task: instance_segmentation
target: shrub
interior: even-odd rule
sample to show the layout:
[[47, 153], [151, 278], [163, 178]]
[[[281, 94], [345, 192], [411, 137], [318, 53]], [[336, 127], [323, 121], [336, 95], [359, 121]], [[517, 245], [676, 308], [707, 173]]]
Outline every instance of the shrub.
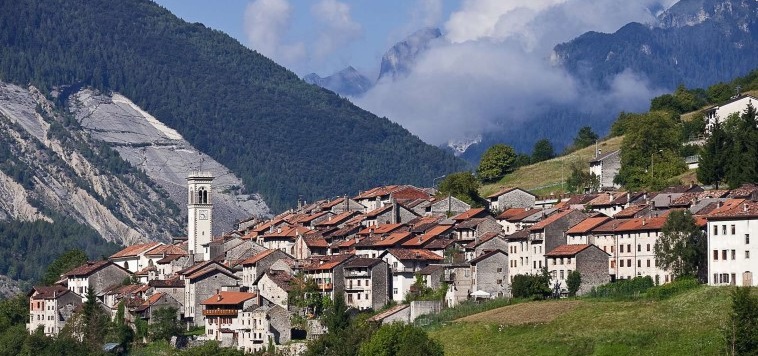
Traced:
[[647, 291], [646, 296], [651, 299], [660, 300], [668, 298], [685, 291], [698, 287], [700, 284], [696, 278], [688, 276], [689, 277], [681, 277], [675, 280], [674, 282], [651, 288]]
[[632, 279], [618, 280], [614, 282], [599, 286], [592, 289], [589, 294], [590, 297], [620, 299], [631, 299], [640, 297], [642, 293], [653, 287], [654, 283], [652, 278], [648, 276], [643, 277], [636, 277]]

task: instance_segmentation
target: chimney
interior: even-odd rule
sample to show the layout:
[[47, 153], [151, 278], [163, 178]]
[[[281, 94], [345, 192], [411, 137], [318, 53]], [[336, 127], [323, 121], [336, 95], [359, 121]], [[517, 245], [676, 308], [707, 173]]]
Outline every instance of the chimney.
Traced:
[[748, 211], [748, 207], [747, 203], [743, 203], [743, 211], [746, 212]]
[[722, 201], [718, 201], [717, 204], [717, 208], [721, 208], [722, 206]]
[[613, 201], [613, 196], [612, 192], [608, 192], [609, 203]]
[[645, 226], [646, 224], [646, 220], [644, 217], [642, 220], [642, 226]]

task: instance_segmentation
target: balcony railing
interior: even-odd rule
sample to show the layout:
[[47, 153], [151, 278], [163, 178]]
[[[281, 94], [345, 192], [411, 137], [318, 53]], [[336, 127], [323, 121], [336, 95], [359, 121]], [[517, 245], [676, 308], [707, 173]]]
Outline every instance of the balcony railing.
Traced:
[[370, 277], [370, 273], [366, 271], [345, 271], [345, 277], [362, 277], [367, 278], [365, 277]]
[[371, 286], [369, 285], [365, 285], [347, 284], [345, 289], [348, 290], [371, 290]]
[[331, 283], [318, 283], [317, 285], [319, 290], [330, 290], [333, 288], [333, 284]]
[[209, 316], [237, 316], [238, 312], [238, 310], [234, 309], [206, 309], [202, 311], [202, 315]]
[[406, 267], [399, 266], [397, 267], [392, 267], [392, 272], [395, 273], [412, 272], [416, 272], [421, 269], [420, 268]]

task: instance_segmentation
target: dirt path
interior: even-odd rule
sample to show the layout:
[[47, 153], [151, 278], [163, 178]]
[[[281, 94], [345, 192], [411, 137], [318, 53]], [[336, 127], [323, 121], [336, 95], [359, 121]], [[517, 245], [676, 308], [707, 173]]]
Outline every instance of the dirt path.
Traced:
[[583, 302], [578, 300], [564, 301], [551, 301], [531, 302], [512, 305], [472, 315], [456, 320], [458, 322], [490, 322], [510, 325], [514, 325], [534, 323], [547, 323], [579, 306]]

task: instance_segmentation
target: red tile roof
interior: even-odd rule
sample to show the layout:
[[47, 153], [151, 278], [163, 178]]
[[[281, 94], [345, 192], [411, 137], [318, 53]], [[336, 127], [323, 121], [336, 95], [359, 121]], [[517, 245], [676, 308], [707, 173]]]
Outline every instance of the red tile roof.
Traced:
[[369, 219], [373, 219], [380, 215], [385, 213], [391, 211], [393, 207], [392, 205], [385, 205], [385, 206], [375, 209], [365, 214], [366, 218]]
[[225, 291], [221, 291], [218, 293], [213, 295], [209, 298], [201, 302], [200, 304], [205, 305], [238, 305], [257, 296], [253, 293], [241, 292]]
[[475, 258], [468, 262], [472, 265], [476, 265], [475, 264], [484, 260], [491, 257], [492, 256], [501, 253], [505, 255], [507, 255], [507, 253], [499, 249], [497, 249], [485, 253]]
[[150, 243], [137, 244], [129, 246], [110, 256], [111, 259], [120, 258], [131, 257], [135, 257], [152, 249], [163, 244], [159, 242], [148, 242]]
[[453, 220], [459, 221], [466, 220], [471, 218], [483, 216], [486, 212], [487, 211], [483, 208], [474, 208], [467, 211], [452, 217]]
[[116, 266], [118, 268], [122, 268], [107, 260], [101, 260], [99, 261], [89, 261], [84, 264], [73, 269], [65, 273], [65, 276], [69, 277], [80, 276], [87, 276], [109, 265]]
[[152, 249], [145, 253], [146, 256], [152, 256], [173, 255], [187, 255], [186, 250], [176, 245], [170, 244], [172, 245], [162, 245]]
[[385, 186], [373, 188], [369, 190], [363, 192], [357, 196], [353, 198], [354, 200], [365, 199], [370, 199], [374, 198], [388, 195], [395, 191], [399, 190], [404, 186], [394, 185], [389, 186]]
[[630, 219], [618, 226], [615, 231], [620, 232], [645, 231], [654, 231], [661, 230], [667, 219], [665, 216], [660, 216], [658, 217], [652, 217], [638, 218]]
[[513, 222], [517, 222], [522, 220], [528, 217], [538, 213], [542, 210], [540, 209], [530, 209], [517, 214], [505, 219], [506, 221]]
[[357, 233], [360, 235], [381, 234], [387, 234], [393, 232], [397, 232], [395, 231], [405, 226], [402, 224], [381, 224], [373, 226], [367, 227]]
[[392, 192], [392, 197], [399, 201], [411, 200], [422, 199], [428, 199], [432, 196], [430, 194], [423, 190], [413, 186], [405, 186]]
[[391, 248], [386, 251], [395, 257], [400, 260], [416, 260], [439, 261], [444, 258], [428, 250], [424, 249], [415, 249], [395, 248]]
[[277, 251], [273, 249], [268, 249], [270, 250], [265, 250], [246, 259], [241, 262], [242, 265], [251, 265], [256, 263], [262, 259], [269, 255], [275, 251]]
[[55, 285], [51, 286], [34, 286], [32, 290], [27, 294], [33, 299], [38, 300], [51, 299], [55, 299], [69, 292], [69, 291], [65, 286], [59, 285]]
[[560, 219], [571, 213], [576, 210], [564, 210], [566, 211], [561, 211], [554, 213], [550, 215], [546, 218], [536, 223], [532, 226], [530, 228], [531, 231], [541, 230]]
[[582, 234], [586, 233], [606, 222], [611, 219], [608, 217], [594, 217], [592, 218], [588, 218], [575, 225], [565, 232], [568, 234]]
[[336, 226], [348, 221], [351, 218], [358, 213], [354, 211], [347, 211], [345, 212], [331, 216], [326, 219], [319, 222], [314, 225], [317, 227]]
[[560, 257], [573, 256], [582, 251], [592, 246], [588, 244], [578, 244], [576, 245], [561, 245], [557, 247], [551, 251], [545, 254], [545, 257]]
[[614, 233], [618, 227], [630, 219], [612, 219], [597, 227], [592, 230], [593, 233]]
[[352, 255], [343, 254], [343, 255], [318, 256], [307, 259], [304, 263], [303, 270], [309, 271], [330, 270], [338, 266], [354, 256]]
[[407, 231], [401, 231], [385, 235], [376, 235], [370, 238], [366, 238], [357, 243], [356, 242], [356, 247], [391, 247], [401, 243], [405, 241], [413, 235]]
[[742, 199], [729, 199], [721, 207], [714, 210], [706, 217], [710, 220], [725, 219], [738, 218], [749, 218], [758, 217], [758, 202]]
[[495, 232], [488, 232], [483, 235], [477, 240], [471, 242], [464, 247], [468, 248], [472, 248], [472, 249], [490, 240], [491, 240], [499, 235], [499, 233]]
[[441, 237], [449, 233], [454, 227], [450, 225], [439, 225], [426, 232], [426, 233], [410, 239], [402, 244], [403, 247], [421, 247], [433, 240], [437, 238]]
[[646, 204], [640, 204], [636, 205], [631, 205], [628, 207], [620, 211], [615, 214], [614, 215], [615, 218], [632, 218], [637, 214], [647, 208], [649, 206]]
[[529, 210], [528, 208], [509, 208], [504, 211], [495, 218], [502, 220], [514, 217], [525, 212]]

